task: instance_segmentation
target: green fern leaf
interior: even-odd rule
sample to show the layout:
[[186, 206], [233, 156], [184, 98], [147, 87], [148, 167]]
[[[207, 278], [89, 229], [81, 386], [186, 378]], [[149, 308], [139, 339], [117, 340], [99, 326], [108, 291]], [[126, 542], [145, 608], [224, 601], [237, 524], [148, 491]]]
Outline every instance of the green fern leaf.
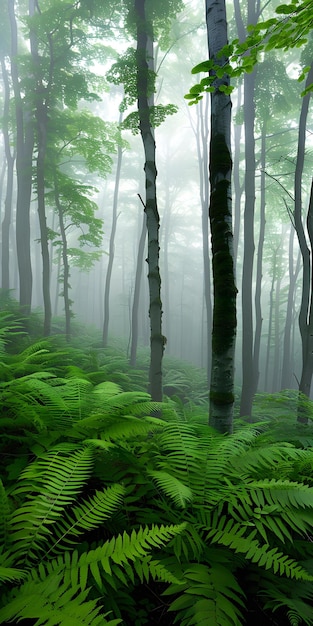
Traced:
[[6, 567], [2, 565], [0, 565], [0, 581], [5, 582], [9, 582], [20, 581], [26, 578], [27, 574], [26, 572], [20, 569], [16, 568]]
[[308, 573], [298, 562], [279, 551], [277, 547], [272, 548], [267, 544], [260, 545], [259, 541], [255, 539], [255, 531], [252, 531], [247, 537], [242, 537], [246, 529], [238, 523], [232, 525], [231, 532], [228, 532], [229, 526], [226, 531], [216, 530], [210, 530], [207, 536], [213, 543], [218, 543], [228, 547], [236, 552], [244, 554], [245, 558], [253, 562], [266, 569], [272, 569], [274, 573], [279, 572], [281, 576], [285, 576], [291, 578], [313, 581], [313, 576]]
[[169, 610], [178, 612], [179, 622], [185, 626], [194, 626], [208, 624], [223, 626], [240, 626], [242, 622], [241, 608], [244, 608], [243, 593], [232, 573], [225, 567], [216, 564], [211, 566], [200, 564], [191, 564], [184, 573], [184, 587], [172, 585], [165, 591], [164, 596], [176, 593], [181, 593], [171, 604]]
[[[97, 548], [81, 555], [77, 561], [77, 554], [74, 553], [74, 559], [70, 565], [66, 563], [65, 574], [65, 582], [71, 581], [75, 584], [79, 584], [81, 589], [85, 590], [87, 585], [88, 575], [95, 570], [98, 578], [98, 569], [93, 569], [95, 562], [100, 566], [104, 573], [112, 577], [112, 565], [115, 564], [119, 566], [128, 564], [147, 555], [154, 548], [159, 549], [165, 545], [176, 535], [184, 530], [186, 524], [179, 524], [181, 525], [163, 526], [164, 525], [141, 528], [137, 531], [133, 530], [130, 535], [125, 532], [123, 534], [113, 538]], [[60, 561], [57, 561], [55, 566], [59, 566]]]
[[192, 501], [193, 495], [191, 489], [185, 485], [179, 480], [167, 472], [161, 471], [149, 471], [148, 475], [152, 477], [155, 481], [159, 487], [167, 496], [173, 500], [176, 505], [181, 508], [185, 508], [187, 504]]
[[121, 504], [125, 493], [125, 488], [121, 485], [115, 484], [101, 492], [97, 491], [93, 497], [79, 505], [72, 507], [70, 513], [66, 512], [60, 522], [57, 523], [54, 529], [54, 533], [57, 538], [55, 542], [51, 547], [46, 554], [53, 553], [56, 548], [60, 549], [69, 549], [69, 544], [73, 545], [77, 543], [77, 537], [81, 536], [84, 532], [97, 528], [107, 519], [112, 515]]
[[8, 522], [10, 511], [9, 501], [2, 481], [0, 480], [0, 544], [6, 547], [8, 539]]
[[51, 525], [55, 523], [63, 514], [65, 507], [72, 503], [81, 491], [86, 481], [90, 476], [93, 464], [93, 451], [91, 447], [74, 448], [68, 444], [63, 444], [53, 448], [25, 469], [22, 473], [20, 483], [12, 494], [16, 496], [22, 494], [26, 496], [25, 502], [15, 510], [11, 517], [9, 525], [11, 536], [10, 540], [14, 547], [15, 554], [19, 557], [29, 558], [33, 559], [41, 551], [46, 549], [46, 544], [50, 539], [52, 535]]
[[28, 581], [19, 588], [18, 595], [7, 602], [5, 607], [0, 610], [0, 619], [1, 623], [13, 620], [30, 619], [35, 621], [34, 626], [100, 626], [104, 625], [116, 626], [122, 620], [106, 620], [106, 615], [100, 615], [101, 607], [97, 606], [97, 600], [87, 600], [89, 590], [81, 591], [76, 587], [67, 585], [61, 582], [62, 575], [54, 574], [41, 581], [37, 579]]

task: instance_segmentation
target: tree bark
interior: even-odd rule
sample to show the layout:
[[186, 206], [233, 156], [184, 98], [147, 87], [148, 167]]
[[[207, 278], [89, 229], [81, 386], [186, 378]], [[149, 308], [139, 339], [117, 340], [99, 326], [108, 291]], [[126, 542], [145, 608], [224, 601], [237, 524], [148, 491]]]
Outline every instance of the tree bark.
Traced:
[[147, 230], [146, 219], [146, 215], [144, 212], [144, 215], [138, 248], [136, 270], [134, 291], [131, 318], [131, 337], [130, 360], [130, 366], [135, 368], [136, 364], [138, 338], [138, 317], [140, 297], [140, 290], [142, 274], [144, 253]]
[[[310, 245], [309, 249], [304, 230], [302, 218], [302, 180], [304, 165], [306, 130], [306, 125], [309, 107], [311, 93], [309, 92], [303, 97], [302, 102], [299, 124], [297, 157], [296, 164], [294, 189], [295, 205], [294, 214], [296, 231], [301, 252], [303, 265], [302, 288], [301, 302], [299, 316], [299, 325], [302, 347], [302, 369], [299, 387], [299, 392], [310, 398], [310, 393], [313, 370], [313, 299], [312, 288], [313, 276], [312, 265], [313, 243], [313, 195], [312, 182], [308, 213], [307, 218], [307, 226]], [[308, 417], [305, 404], [300, 395], [298, 410], [298, 421], [302, 423], [308, 423]], [[313, 81], [313, 64], [312, 64], [306, 80], [306, 86], [310, 85]]]
[[[70, 269], [68, 255], [68, 248], [65, 224], [63, 210], [60, 200], [57, 173], [55, 170], [54, 177], [54, 193], [55, 203], [58, 214], [59, 224], [62, 245], [59, 259], [58, 268], [57, 284], [63, 283], [63, 294], [65, 317], [65, 328], [66, 340], [69, 341], [71, 334], [71, 319], [72, 315], [71, 310], [71, 306], [72, 302], [69, 296], [69, 291], [70, 287], [69, 283], [70, 275]], [[61, 257], [62, 255], [63, 273], [61, 273]], [[57, 296], [56, 301], [57, 303]]]
[[262, 327], [263, 323], [261, 303], [263, 267], [263, 249], [264, 245], [266, 220], [265, 215], [266, 201], [265, 178], [266, 146], [266, 123], [265, 120], [262, 127], [261, 140], [261, 163], [260, 216], [260, 223], [257, 256], [256, 278], [255, 295], [255, 334], [253, 350], [253, 361], [254, 383], [253, 396], [257, 391], [259, 379], [259, 363], [261, 340]]
[[212, 331], [212, 309], [211, 286], [211, 266], [209, 247], [209, 175], [208, 177], [209, 163], [208, 145], [209, 131], [208, 123], [209, 113], [209, 98], [207, 97], [205, 101], [205, 109], [203, 112], [202, 101], [200, 102], [199, 113], [199, 120], [197, 138], [197, 150], [200, 179], [201, 216], [202, 228], [203, 268], [204, 266], [204, 297], [206, 317], [206, 335], [207, 355], [206, 366], [208, 383], [210, 386], [211, 376], [212, 358], [210, 342]]
[[18, 49], [17, 38], [17, 26], [14, 5], [14, 0], [8, 0], [8, 10], [11, 32], [11, 73], [15, 104], [16, 128], [16, 164], [17, 186], [16, 221], [16, 241], [19, 281], [19, 301], [24, 313], [29, 314], [31, 309], [32, 289], [32, 276], [30, 234], [30, 207], [32, 184], [32, 159], [34, 143], [34, 122], [31, 110], [28, 104], [23, 102], [21, 95], [17, 62]]
[[[234, 197], [234, 254], [235, 266], [237, 262], [239, 243], [240, 236], [241, 214], [241, 202], [244, 186], [241, 180], [240, 173], [241, 142], [242, 144], [242, 124], [234, 124], [234, 148], [233, 171]], [[238, 99], [237, 106], [239, 111], [242, 104], [241, 102], [242, 98], [242, 85], [241, 82], [238, 86]]]
[[287, 304], [284, 333], [282, 366], [281, 389], [289, 389], [293, 386], [292, 382], [292, 378], [294, 358], [294, 351], [292, 348], [292, 337], [293, 329], [294, 311], [296, 291], [297, 280], [299, 272], [299, 256], [294, 268], [294, 242], [295, 232], [294, 225], [291, 223], [289, 237], [288, 271], [289, 279], [289, 284]]
[[12, 213], [13, 184], [14, 176], [15, 150], [12, 154], [10, 142], [9, 127], [10, 101], [10, 89], [9, 80], [4, 58], [2, 56], [1, 61], [2, 76], [4, 87], [3, 126], [2, 127], [6, 164], [6, 191], [4, 205], [4, 214], [2, 222], [2, 250], [1, 255], [2, 263], [1, 270], [2, 274], [1, 279], [1, 285], [3, 289], [10, 290], [10, 229]]
[[[110, 308], [110, 290], [115, 248], [115, 236], [116, 232], [118, 215], [117, 213], [118, 203], [119, 187], [121, 174], [122, 160], [122, 146], [118, 144], [117, 155], [117, 160], [114, 191], [113, 199], [112, 222], [109, 246], [109, 255], [108, 266], [106, 275], [104, 299], [104, 318], [102, 340], [104, 348], [108, 343], [109, 322]], [[122, 121], [122, 112], [119, 119], [120, 124]]]
[[[218, 88], [223, 85], [227, 88], [229, 84], [229, 77], [225, 75], [220, 79], [215, 79], [214, 84], [215, 89], [211, 96], [210, 178], [210, 202], [209, 211], [212, 247], [213, 287], [212, 369], [211, 375], [209, 424], [221, 432], [231, 432], [233, 427], [234, 386], [234, 358], [236, 331], [236, 292], [234, 269], [232, 223], [232, 210], [231, 177], [232, 169], [230, 132], [231, 124], [231, 98]], [[210, 58], [223, 65], [226, 59], [217, 57], [218, 52], [227, 44], [227, 26], [225, 0], [206, 0], [206, 17], [209, 53]]]
[[149, 305], [150, 329], [150, 345], [151, 353], [150, 357], [149, 390], [154, 401], [162, 401], [162, 362], [164, 350], [165, 340], [162, 334], [162, 319], [161, 280], [159, 266], [159, 233], [160, 221], [157, 204], [156, 180], [157, 174], [155, 155], [155, 140], [150, 118], [149, 97], [151, 88], [149, 78], [148, 52], [151, 60], [151, 47], [148, 42], [153, 40], [152, 24], [147, 21], [145, 0], [134, 0], [137, 31], [137, 47], [136, 54], [137, 70], [136, 74], [137, 88], [137, 98], [139, 117], [139, 126], [145, 154], [145, 186], [146, 192], [145, 211], [147, 219], [148, 245], [148, 259]]
[[[31, 53], [35, 68], [36, 75], [35, 100], [35, 109], [37, 144], [36, 175], [37, 199], [40, 230], [40, 240], [42, 259], [42, 288], [44, 307], [44, 336], [49, 336], [51, 332], [51, 324], [52, 312], [50, 290], [50, 265], [48, 235], [45, 201], [45, 165], [47, 145], [47, 133], [48, 119], [50, 82], [52, 71], [53, 59], [50, 55], [49, 64], [49, 75], [47, 87], [44, 85], [36, 32], [31, 27], [30, 32], [30, 45]], [[29, 3], [31, 17], [35, 15], [35, 0], [30, 0]], [[51, 48], [49, 53], [52, 54]]]
[[244, 78], [244, 107], [245, 163], [245, 198], [244, 221], [244, 250], [242, 280], [242, 388], [240, 410], [240, 416], [251, 416], [253, 399], [255, 388], [255, 378], [253, 354], [254, 337], [253, 320], [253, 271], [255, 247], [254, 240], [255, 183], [255, 148], [254, 131], [255, 109], [254, 97], [255, 71], [251, 74], [246, 74]]

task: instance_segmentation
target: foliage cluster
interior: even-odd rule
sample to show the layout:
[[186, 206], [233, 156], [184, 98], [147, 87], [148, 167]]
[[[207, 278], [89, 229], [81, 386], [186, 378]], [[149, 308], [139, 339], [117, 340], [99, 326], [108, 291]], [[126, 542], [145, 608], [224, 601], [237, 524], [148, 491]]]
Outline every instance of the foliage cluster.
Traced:
[[[189, 92], [185, 97], [190, 105], [197, 103], [202, 99], [204, 92], [214, 92], [216, 88], [216, 79], [221, 79], [226, 75], [232, 78], [236, 79], [244, 74], [253, 72], [262, 53], [275, 49], [286, 51], [292, 48], [303, 48], [309, 41], [312, 31], [312, 0], [293, 0], [288, 4], [282, 4], [276, 7], [275, 11], [277, 15], [267, 20], [260, 20], [257, 24], [248, 26], [245, 41], [235, 39], [221, 50], [217, 58], [204, 61], [198, 64], [193, 68], [192, 73], [197, 74], [203, 72], [209, 73], [209, 75], [200, 80], [198, 84], [192, 86]], [[299, 82], [303, 81], [310, 69], [310, 65], [304, 65], [299, 76]], [[234, 87], [222, 85], [218, 85], [219, 90], [229, 94], [233, 91]], [[309, 84], [301, 95], [313, 90], [313, 85]]]
[[119, 350], [111, 350], [112, 370], [99, 366], [96, 348], [81, 350], [58, 339], [33, 343], [18, 353], [6, 349], [15, 334], [23, 331], [6, 311], [1, 314], [1, 374], [0, 397], [1, 456], [0, 519], [1, 548], [0, 557], [0, 622], [41, 625], [110, 624], [163, 624], [235, 626], [246, 623], [313, 624], [313, 549], [312, 545], [313, 509], [313, 441], [309, 427], [289, 426], [287, 440], [278, 435], [278, 418], [273, 433], [266, 421], [250, 426], [238, 424], [235, 433], [227, 438], [209, 428], [196, 405], [173, 404], [171, 399], [161, 405], [153, 402], [144, 390], [145, 381], [138, 379], [136, 390], [129, 389], [128, 373], [118, 370]]

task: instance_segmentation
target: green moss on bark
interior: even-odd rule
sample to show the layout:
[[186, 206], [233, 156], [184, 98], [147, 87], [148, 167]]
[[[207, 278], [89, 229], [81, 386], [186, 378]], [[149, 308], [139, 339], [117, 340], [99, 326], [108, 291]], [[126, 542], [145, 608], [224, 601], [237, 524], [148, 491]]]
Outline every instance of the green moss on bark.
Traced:
[[218, 354], [222, 354], [226, 352], [233, 342], [236, 328], [236, 310], [235, 303], [237, 291], [234, 279], [234, 268], [232, 250], [232, 241], [231, 218], [229, 206], [230, 205], [228, 197], [231, 193], [231, 183], [226, 179], [222, 179], [216, 183], [211, 193], [210, 213], [210, 217], [212, 237], [212, 243], [214, 287], [214, 310], [212, 344], [213, 350]]
[[234, 394], [230, 392], [216, 392], [211, 390], [210, 393], [210, 400], [216, 405], [224, 406], [229, 405], [234, 403], [235, 399]]

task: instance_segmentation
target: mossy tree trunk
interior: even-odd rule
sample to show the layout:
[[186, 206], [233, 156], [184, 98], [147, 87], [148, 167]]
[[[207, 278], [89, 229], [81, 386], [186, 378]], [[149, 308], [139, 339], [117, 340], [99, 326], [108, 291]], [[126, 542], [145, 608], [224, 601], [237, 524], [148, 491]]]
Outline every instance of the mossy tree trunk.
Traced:
[[153, 41], [153, 30], [152, 23], [147, 20], [146, 13], [146, 0], [134, 0], [137, 34], [137, 48], [136, 52], [137, 70], [137, 89], [139, 124], [145, 155], [145, 186], [146, 190], [145, 211], [147, 219], [148, 249], [149, 312], [150, 322], [150, 345], [151, 351], [149, 380], [150, 386], [149, 390], [154, 401], [162, 401], [162, 363], [164, 348], [164, 338], [162, 334], [162, 318], [161, 281], [159, 267], [159, 232], [160, 222], [157, 204], [156, 181], [157, 173], [155, 157], [155, 142], [153, 129], [151, 124], [149, 100], [154, 88], [153, 76], [151, 69], [153, 49], [151, 45]]
[[[233, 424], [234, 387], [234, 356], [236, 332], [236, 292], [234, 269], [232, 220], [232, 207], [231, 178], [232, 168], [230, 130], [231, 124], [231, 97], [219, 89], [229, 87], [229, 77], [225, 75], [213, 81], [215, 89], [211, 96], [210, 179], [211, 190], [209, 211], [212, 246], [213, 294], [212, 366], [210, 392], [210, 407], [209, 424], [221, 432], [231, 432]], [[217, 54], [227, 43], [227, 30], [226, 9], [224, 0], [206, 0], [206, 14], [209, 56], [222, 66], [226, 62], [225, 57], [217, 58]]]

